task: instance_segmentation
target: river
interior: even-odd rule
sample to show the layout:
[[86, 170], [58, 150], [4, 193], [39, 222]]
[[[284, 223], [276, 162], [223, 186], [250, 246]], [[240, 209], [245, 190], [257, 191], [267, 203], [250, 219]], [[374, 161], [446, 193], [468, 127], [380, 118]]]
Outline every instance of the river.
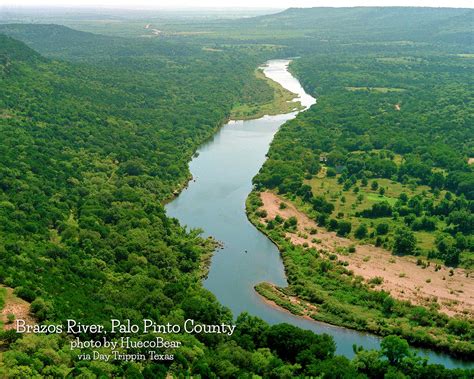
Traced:
[[[278, 129], [282, 124], [296, 116], [297, 112], [246, 121], [230, 121], [220, 129], [212, 139], [200, 147], [197, 156], [190, 163], [190, 170], [194, 178], [178, 197], [166, 205], [167, 214], [178, 219], [182, 225], [192, 228], [202, 228], [205, 236], [212, 236], [224, 244], [224, 248], [216, 252], [212, 259], [208, 277], [203, 285], [215, 294], [220, 303], [230, 308], [235, 316], [245, 311], [261, 318], [271, 324], [286, 322], [319, 333], [328, 333], [333, 337], [337, 345], [337, 354], [353, 357], [352, 345], [357, 344], [369, 349], [379, 347], [380, 338], [372, 335], [305, 319], [265, 303], [253, 288], [255, 284], [266, 281], [282, 286], [287, 285], [284, 270], [278, 249], [267, 237], [256, 229], [248, 220], [245, 213], [245, 201], [252, 188], [251, 180], [257, 173], [264, 162], [271, 142]], [[298, 95], [303, 106], [309, 107], [317, 101], [305, 92], [298, 80], [287, 71], [289, 60], [270, 60], [264, 67], [265, 75]], [[418, 349], [419, 355], [428, 355], [430, 362], [443, 364], [447, 367], [468, 367], [469, 364], [452, 358], [446, 355]]]

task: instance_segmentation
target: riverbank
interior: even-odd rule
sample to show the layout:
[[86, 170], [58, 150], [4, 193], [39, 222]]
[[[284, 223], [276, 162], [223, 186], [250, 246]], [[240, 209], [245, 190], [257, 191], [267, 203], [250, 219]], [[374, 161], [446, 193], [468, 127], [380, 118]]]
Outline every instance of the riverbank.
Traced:
[[[248, 220], [277, 245], [282, 257], [289, 284], [286, 288], [267, 283], [260, 283], [255, 287], [258, 293], [296, 315], [310, 317], [314, 320], [382, 336], [396, 334], [406, 338], [413, 346], [426, 347], [452, 354], [465, 359], [471, 359], [474, 351], [472, 343], [462, 337], [463, 333], [456, 329], [456, 325], [469, 328], [469, 323], [460, 319], [449, 318], [433, 308], [429, 309], [411, 305], [408, 301], [401, 301], [389, 296], [387, 292], [374, 290], [362, 276], [357, 276], [348, 266], [347, 260], [351, 254], [343, 256], [339, 253], [347, 252], [350, 243], [343, 249], [323, 238], [319, 227], [311, 224], [312, 220], [297, 218], [296, 210], [289, 200], [279, 198], [273, 194], [262, 200], [259, 194], [252, 192], [247, 201], [247, 210]], [[269, 207], [269, 202], [278, 198], [278, 207]], [[279, 204], [284, 202], [281, 210]], [[291, 216], [294, 220], [288, 223]]]
[[[299, 95], [283, 87], [282, 85], [265, 75], [264, 70], [265, 64], [255, 70], [254, 74], [256, 79], [265, 81], [270, 88], [273, 89], [273, 97], [272, 102], [235, 104], [229, 115], [218, 124], [206, 140], [201, 144], [203, 145], [212, 140], [219, 130], [230, 122], [237, 121], [245, 121], [258, 119], [265, 116], [271, 116], [300, 111], [306, 108], [297, 99]], [[188, 175], [173, 191], [170, 196], [165, 199], [162, 203], [165, 205], [177, 198], [181, 192], [185, 190], [191, 181], [195, 180], [190, 172]], [[200, 154], [196, 150], [193, 154], [194, 159]]]
[[266, 76], [261, 68], [258, 68], [255, 72], [255, 77], [259, 80], [264, 80], [273, 90], [274, 95], [271, 102], [257, 104], [253, 103], [235, 104], [231, 111], [230, 120], [246, 120], [257, 119], [267, 115], [276, 115], [299, 111], [304, 109], [300, 101], [295, 101], [298, 95], [286, 89], [278, 83]]
[[[305, 108], [300, 101], [295, 101], [299, 95], [286, 89], [282, 85], [265, 75], [264, 70], [265, 64], [255, 70], [255, 78], [266, 82], [269, 87], [273, 89], [273, 101], [266, 103], [236, 104], [229, 115], [214, 129], [212, 133], [202, 144], [202, 146], [211, 141], [219, 131], [223, 127], [231, 122], [254, 120], [266, 116], [279, 115], [299, 111]], [[201, 256], [201, 263], [199, 273], [199, 277], [203, 280], [207, 279], [213, 255], [220, 250], [224, 248], [223, 243], [210, 235], [206, 240], [206, 253]], [[197, 179], [189, 172], [187, 177], [176, 187], [170, 196], [163, 201], [163, 205], [166, 205], [177, 199], [180, 194], [188, 188], [191, 183], [196, 182]], [[198, 158], [200, 151], [195, 151], [193, 155], [193, 159]]]

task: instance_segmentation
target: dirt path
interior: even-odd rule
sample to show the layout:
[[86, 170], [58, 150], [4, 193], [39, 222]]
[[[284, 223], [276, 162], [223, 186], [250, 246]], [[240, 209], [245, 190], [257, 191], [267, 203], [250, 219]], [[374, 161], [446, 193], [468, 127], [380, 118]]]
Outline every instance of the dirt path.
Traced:
[[35, 324], [35, 319], [29, 314], [30, 303], [27, 302], [17, 297], [13, 293], [13, 289], [8, 287], [2, 287], [6, 289], [5, 304], [1, 312], [0, 318], [4, 325], [4, 330], [14, 329], [15, 325], [15, 322], [9, 324], [7, 317], [9, 314], [13, 314], [15, 316], [15, 320], [22, 319], [26, 321], [26, 324], [31, 325]]
[[[412, 257], [400, 257], [392, 255], [389, 251], [370, 245], [357, 245], [355, 253], [342, 254], [335, 251], [339, 247], [347, 247], [355, 244], [352, 240], [338, 236], [333, 232], [329, 232], [320, 227], [286, 199], [282, 199], [270, 192], [262, 192], [261, 196], [267, 215], [266, 220], [272, 219], [277, 215], [286, 218], [293, 216], [298, 220], [298, 233], [286, 233], [295, 245], [306, 245], [337, 254], [339, 259], [349, 263], [348, 268], [368, 281], [376, 277], [383, 277], [383, 283], [375, 286], [376, 289], [388, 291], [397, 299], [406, 300], [419, 305], [427, 305], [435, 301], [439, 304], [440, 311], [452, 316], [456, 314], [469, 314], [472, 318], [474, 315], [474, 281], [471, 274], [463, 269], [454, 269], [451, 273], [449, 268], [443, 267], [436, 272], [434, 263], [425, 268], [416, 264], [416, 259]], [[307, 232], [311, 229], [317, 229], [317, 234], [311, 235]], [[282, 201], [288, 206], [284, 209], [278, 209]], [[317, 238], [317, 242], [312, 242], [313, 238]]]

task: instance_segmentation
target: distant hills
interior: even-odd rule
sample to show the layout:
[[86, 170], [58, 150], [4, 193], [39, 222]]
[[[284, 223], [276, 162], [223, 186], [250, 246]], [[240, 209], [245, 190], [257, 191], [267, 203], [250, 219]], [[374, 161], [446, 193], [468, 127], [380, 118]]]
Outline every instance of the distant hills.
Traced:
[[[195, 31], [206, 32], [202, 35], [190, 33], [186, 35], [165, 34], [166, 38], [160, 37], [152, 40], [161, 42], [155, 48], [165, 45], [169, 39], [177, 39], [184, 48], [178, 52], [181, 56], [195, 44], [205, 41], [226, 42], [261, 42], [305, 46], [321, 42], [346, 43], [360, 42], [369, 43], [391, 42], [398, 41], [443, 44], [454, 44], [467, 47], [462, 50], [468, 52], [474, 47], [474, 10], [454, 8], [390, 7], [355, 7], [353, 8], [290, 8], [279, 13], [231, 20], [225, 19], [190, 19], [185, 26], [178, 22], [163, 25], [164, 29], [168, 27], [176, 31]], [[70, 59], [97, 58], [104, 49], [113, 56], [123, 56], [131, 53], [121, 37], [115, 37], [79, 31], [55, 24], [0, 24], [0, 33], [4, 33], [22, 41], [49, 57], [66, 57]], [[134, 48], [143, 44], [150, 45], [147, 39], [137, 38]], [[172, 55], [175, 50], [166, 48], [163, 53]], [[138, 37], [132, 33], [130, 37]]]
[[467, 43], [473, 43], [474, 23], [474, 9], [444, 8], [388, 7], [355, 7], [353, 8], [291, 8], [279, 13], [243, 20], [248, 26], [252, 25], [256, 28], [261, 28], [285, 30], [305, 30], [308, 35], [324, 38], [340, 38], [352, 40], [356, 39], [391, 40], [408, 39], [418, 41], [432, 41], [439, 40], [444, 42]]

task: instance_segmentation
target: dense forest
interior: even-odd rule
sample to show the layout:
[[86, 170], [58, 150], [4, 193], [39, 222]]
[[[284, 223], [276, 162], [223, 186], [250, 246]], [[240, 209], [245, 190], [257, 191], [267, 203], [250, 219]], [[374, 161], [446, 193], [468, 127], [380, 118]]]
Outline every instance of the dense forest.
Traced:
[[[327, 45], [314, 26], [321, 20], [319, 11], [307, 13], [304, 24], [295, 23], [295, 9], [280, 14], [224, 23], [170, 23], [170, 29], [189, 25], [193, 30], [215, 28], [213, 35], [165, 36], [161, 39], [127, 38], [81, 32], [57, 25], [0, 24], [0, 186], [0, 283], [13, 288], [15, 295], [31, 303], [31, 312], [39, 322], [52, 323], [75, 317], [83, 323], [108, 323], [111, 318], [139, 321], [147, 316], [159, 322], [182, 324], [187, 317], [206, 324], [238, 321], [235, 335], [177, 335], [185, 346], [175, 351], [174, 362], [120, 362], [80, 361], [69, 346], [70, 335], [19, 335], [11, 331], [2, 332], [1, 377], [112, 377], [156, 378], [170, 375], [204, 377], [265, 377], [284, 378], [314, 376], [341, 378], [415, 377], [469, 378], [473, 371], [445, 369], [413, 354], [403, 337], [416, 344], [439, 347], [472, 358], [472, 321], [450, 319], [432, 310], [397, 303], [388, 296], [342, 280], [343, 268], [334, 265], [307, 279], [299, 248], [288, 245], [295, 263], [294, 270], [285, 256], [289, 280], [300, 284], [293, 289], [303, 297], [314, 301], [316, 281], [321, 278], [336, 297], [327, 314], [344, 313], [343, 302], [350, 301], [363, 308], [374, 304], [376, 317], [406, 318], [417, 327], [406, 332], [385, 324], [380, 352], [356, 348], [353, 360], [336, 355], [333, 339], [285, 324], [271, 326], [250, 314], [233, 315], [200, 285], [204, 261], [216, 247], [214, 240], [201, 238], [199, 231], [189, 231], [165, 214], [163, 204], [190, 179], [187, 164], [200, 144], [212, 136], [238, 104], [266, 104], [272, 99], [274, 89], [255, 75], [255, 68], [269, 58], [304, 53], [291, 67], [307, 90], [318, 97], [318, 104], [281, 128], [270, 150], [269, 159], [255, 180], [256, 189], [272, 189], [310, 204], [320, 224], [340, 230], [348, 214], [336, 216], [332, 200], [316, 196], [321, 166], [344, 192], [367, 188], [380, 193], [384, 179], [421, 189], [392, 201], [387, 183], [387, 199], [350, 215], [354, 227], [345, 234], [393, 249], [402, 246], [398, 254], [418, 254], [455, 266], [472, 267], [472, 232], [473, 174], [466, 160], [472, 156], [472, 56], [448, 55], [446, 44], [439, 48], [442, 54], [423, 44], [421, 56], [413, 56], [414, 46], [396, 47], [394, 51], [410, 52], [409, 56], [380, 54], [368, 57], [349, 54], [360, 47], [355, 44], [346, 48], [344, 39], [367, 36], [364, 19], [374, 15], [350, 11], [343, 17], [360, 21], [342, 31], [338, 42], [317, 56], [313, 49]], [[429, 27], [437, 29], [418, 40], [441, 38], [457, 55], [468, 37], [463, 30], [471, 14], [465, 10], [451, 10], [441, 17], [437, 12], [422, 15], [431, 22], [396, 36], [407, 38]], [[397, 23], [375, 35], [361, 49], [373, 52], [381, 48], [376, 42], [404, 26]], [[397, 229], [416, 242], [396, 245]], [[429, 340], [423, 333], [427, 323], [442, 337]], [[395, 18], [381, 11], [377, 30]], [[437, 236], [418, 245], [420, 230]], [[356, 318], [339, 323], [363, 330]], [[314, 44], [307, 43], [307, 31], [319, 36]], [[344, 292], [353, 294], [353, 298], [336, 304]], [[330, 19], [332, 34], [340, 13]], [[448, 32], [456, 19], [458, 33]], [[137, 335], [138, 340], [149, 340], [153, 335]], [[362, 225], [367, 225], [365, 233], [354, 233]], [[283, 29], [280, 18], [289, 19]]]
[[[180, 56], [175, 60], [156, 54], [150, 58], [150, 70], [141, 69], [139, 75], [133, 62], [122, 66], [75, 65], [46, 59], [17, 41], [1, 35], [0, 49], [2, 90], [0, 123], [2, 131], [1, 154], [1, 282], [14, 288], [16, 295], [32, 303], [32, 311], [39, 321], [51, 321], [74, 317], [86, 322], [103, 322], [113, 317], [140, 320], [144, 317], [179, 320], [201, 314], [208, 320], [230, 320], [231, 316], [199, 283], [201, 257], [213, 249], [213, 244], [194, 233], [187, 233], [174, 221], [167, 218], [161, 203], [188, 178], [187, 162], [199, 143], [210, 137], [230, 113], [233, 102], [247, 96], [264, 98], [270, 91], [264, 82], [254, 79], [253, 71], [261, 59], [249, 57], [240, 65], [228, 56], [213, 56], [203, 59], [204, 52], [189, 57]], [[17, 366], [20, 355], [4, 353], [5, 361]], [[48, 342], [39, 337], [31, 341], [39, 347]], [[29, 369], [18, 367], [18, 375], [28, 376]]]

